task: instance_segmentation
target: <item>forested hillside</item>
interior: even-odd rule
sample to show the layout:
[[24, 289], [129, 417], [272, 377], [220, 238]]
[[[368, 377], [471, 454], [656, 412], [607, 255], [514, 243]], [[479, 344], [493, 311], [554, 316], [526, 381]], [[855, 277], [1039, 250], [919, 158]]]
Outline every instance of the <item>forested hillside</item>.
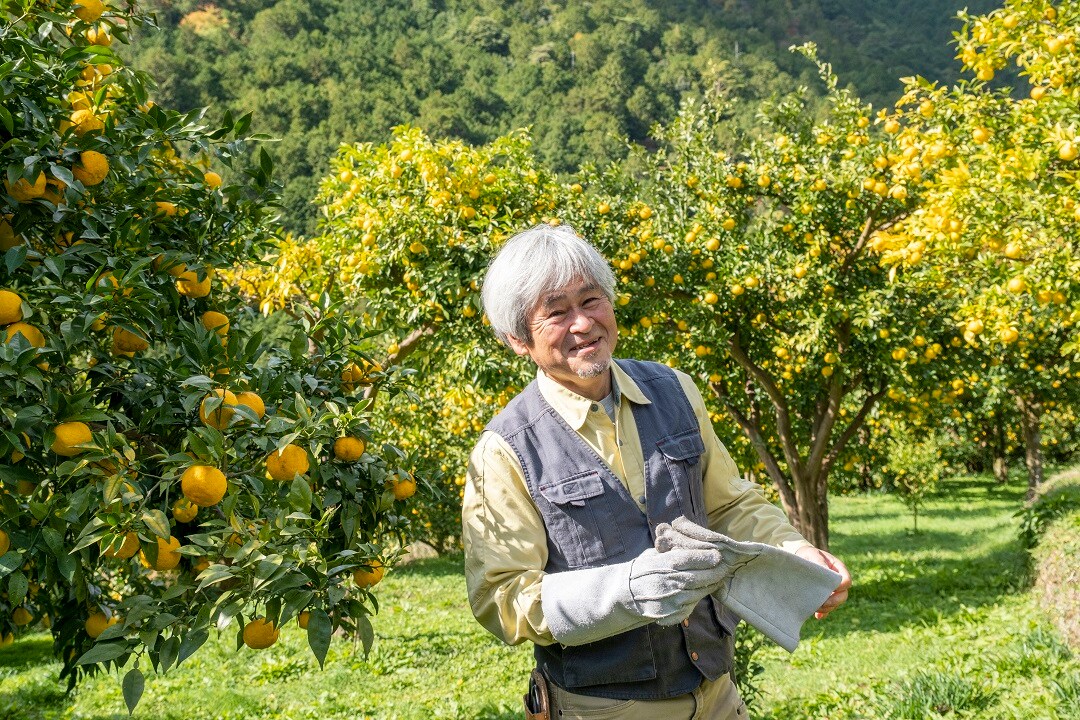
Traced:
[[731, 129], [752, 127], [757, 102], [816, 82], [811, 66], [786, 48], [813, 39], [847, 82], [874, 104], [890, 102], [899, 91], [898, 77], [918, 73], [934, 79], [950, 79], [955, 66], [948, 40], [958, 26], [954, 12], [966, 4], [975, 12], [996, 3], [929, 0], [894, 3], [878, 0], [526, 0], [516, 2], [447, 0], [241, 0], [215, 4], [204, 0], [152, 0], [162, 32], [141, 32], [132, 61], [159, 80], [158, 100], [183, 109], [203, 106], [255, 113], [256, 129], [281, 140], [271, 146], [285, 189], [286, 216], [293, 230], [313, 229], [315, 178], [325, 174], [330, 157], [339, 143], [385, 139], [392, 125], [415, 123], [433, 135], [480, 143], [519, 127], [531, 126], [540, 158], [557, 170], [570, 171], [586, 161], [601, 163], [623, 153], [623, 137], [643, 142], [652, 123], [670, 121], [682, 99], [712, 87], [742, 101], [733, 111]]

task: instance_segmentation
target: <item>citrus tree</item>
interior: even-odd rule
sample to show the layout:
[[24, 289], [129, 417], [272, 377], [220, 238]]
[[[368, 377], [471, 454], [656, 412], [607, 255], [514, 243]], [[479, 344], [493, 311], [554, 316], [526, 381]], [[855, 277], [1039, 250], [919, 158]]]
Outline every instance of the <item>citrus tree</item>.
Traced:
[[271, 343], [250, 329], [253, 314], [217, 272], [265, 251], [271, 240], [275, 197], [269, 161], [247, 166], [243, 141], [249, 118], [226, 118], [222, 127], [209, 127], [199, 113], [179, 114], [155, 106], [148, 98], [148, 78], [125, 66], [116, 49], [143, 19], [132, 6], [111, 7], [96, 0], [4, 3], [0, 29], [4, 61], [0, 68], [0, 173], [0, 509], [0, 638], [40, 625], [49, 628], [69, 686], [90, 672], [126, 668], [123, 685], [129, 709], [140, 699], [146, 667], [164, 672], [196, 651], [212, 629], [235, 628], [238, 647], [264, 648], [274, 642], [281, 624], [297, 616], [321, 664], [335, 628], [373, 638], [368, 617], [378, 608], [371, 588], [393, 560], [409, 526], [405, 500], [417, 486], [406, 454], [374, 431], [368, 390], [381, 385], [392, 396], [401, 388], [396, 368], [374, 368], [359, 350], [357, 324], [334, 315], [327, 298], [314, 305], [291, 304], [291, 339]]
[[[1077, 135], [1080, 130], [1077, 35], [1080, 24], [1080, 2], [1008, 2], [1001, 8], [983, 16], [962, 15], [966, 25], [958, 36], [959, 57], [970, 79], [946, 89], [912, 77], [893, 117], [901, 143], [933, 142], [942, 148], [941, 172], [924, 182], [924, 203], [875, 248], [890, 271], [904, 275], [913, 263], [897, 249], [920, 242], [925, 257], [923, 277], [955, 298], [954, 322], [962, 335], [964, 350], [972, 356], [970, 371], [992, 384], [991, 394], [1003, 391], [1015, 406], [1024, 439], [1030, 493], [1042, 482], [1042, 418], [1049, 403], [1075, 404], [1080, 300], [1076, 278], [1080, 272], [1080, 207], [1076, 199], [1080, 152]], [[1030, 86], [1023, 95], [997, 86], [994, 76], [1013, 65]]]
[[[551, 217], [558, 193], [555, 178], [534, 159], [526, 132], [513, 133], [481, 146], [430, 138], [417, 128], [398, 127], [388, 143], [344, 145], [332, 162], [333, 173], [322, 181], [319, 200], [324, 218], [319, 237], [286, 241], [267, 265], [247, 267], [236, 276], [239, 286], [269, 312], [296, 297], [324, 293], [342, 305], [342, 311], [358, 318], [358, 327], [366, 339], [362, 347], [378, 365], [405, 364], [422, 378], [410, 396], [399, 396], [374, 420], [379, 431], [395, 437], [402, 449], [414, 454], [432, 478], [434, 494], [414, 506], [418, 528], [428, 539], [443, 547], [456, 545], [460, 532], [460, 496], [468, 453], [489, 418], [528, 382], [534, 370], [497, 343], [483, 316], [479, 292], [485, 268], [499, 246], [516, 231]], [[372, 400], [377, 388], [364, 392]]]
[[[895, 383], [932, 383], [944, 372], [954, 331], [936, 296], [884, 271], [870, 247], [917, 208], [922, 182], [936, 171], [937, 149], [921, 145], [906, 157], [892, 125], [838, 86], [828, 67], [821, 65], [832, 109], [815, 123], [800, 100], [783, 101], [764, 117], [759, 136], [723, 150], [715, 142], [724, 111], [710, 102], [684, 110], [678, 121], [658, 135], [659, 150], [634, 156], [625, 165], [583, 178], [585, 189], [564, 215], [589, 238], [602, 244], [617, 269], [624, 353], [668, 362], [706, 381], [728, 430], [721, 437], [743, 436], [742, 447], [752, 451], [755, 467], [773, 482], [790, 519], [811, 543], [828, 548], [828, 479], [871, 412]], [[903, 250], [914, 259], [923, 251], [915, 242]]]

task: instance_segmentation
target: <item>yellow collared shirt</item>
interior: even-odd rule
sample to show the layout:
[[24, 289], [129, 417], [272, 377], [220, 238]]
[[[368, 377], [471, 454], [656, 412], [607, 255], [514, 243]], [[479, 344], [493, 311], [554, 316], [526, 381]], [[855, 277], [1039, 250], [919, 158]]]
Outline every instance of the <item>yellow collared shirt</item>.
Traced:
[[[541, 605], [541, 583], [548, 557], [545, 525], [525, 483], [519, 460], [506, 442], [494, 432], [484, 432], [470, 456], [463, 505], [463, 536], [466, 580], [471, 608], [478, 622], [509, 645], [529, 640], [545, 646], [555, 642], [546, 624]], [[714, 432], [705, 404], [693, 380], [682, 372], [675, 371], [698, 420], [706, 450], [702, 458], [704, 497], [710, 528], [738, 540], [767, 543], [793, 552], [808, 544], [788, 522], [783, 511], [765, 498], [760, 487], [740, 477], [735, 463]], [[616, 363], [612, 363], [613, 392], [616, 401], [614, 423], [600, 404], [568, 390], [538, 371], [538, 388], [547, 402], [607, 463], [644, 512], [644, 459], [631, 406], [650, 402], [634, 382]]]

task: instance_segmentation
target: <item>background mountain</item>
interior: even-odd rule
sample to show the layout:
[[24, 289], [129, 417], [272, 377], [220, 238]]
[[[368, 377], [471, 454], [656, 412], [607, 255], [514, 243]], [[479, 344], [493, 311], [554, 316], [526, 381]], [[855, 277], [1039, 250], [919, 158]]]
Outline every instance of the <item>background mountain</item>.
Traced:
[[757, 102], [805, 87], [817, 93], [816, 71], [806, 60], [787, 51], [791, 45], [813, 40], [844, 81], [877, 106], [894, 101], [901, 76], [917, 74], [945, 82], [955, 78], [951, 35], [959, 26], [954, 14], [966, 5], [975, 13], [997, 5], [987, 0], [907, 0], [519, 0], [513, 3], [493, 0], [222, 0], [217, 4], [192, 0], [149, 0], [162, 31], [139, 34], [132, 63], [158, 79], [157, 100], [180, 110], [204, 106], [254, 113], [253, 128], [279, 139], [269, 146], [285, 186], [286, 221], [291, 230], [311, 231], [316, 223], [313, 195], [336, 147], [342, 142], [383, 141], [394, 124], [414, 123], [436, 137], [456, 137], [477, 144], [524, 125], [532, 128], [537, 155], [558, 171], [572, 171], [584, 161], [600, 163], [624, 153], [624, 138], [646, 143], [651, 124], [671, 119], [681, 100], [713, 87], [734, 99], [731, 130], [752, 129]]

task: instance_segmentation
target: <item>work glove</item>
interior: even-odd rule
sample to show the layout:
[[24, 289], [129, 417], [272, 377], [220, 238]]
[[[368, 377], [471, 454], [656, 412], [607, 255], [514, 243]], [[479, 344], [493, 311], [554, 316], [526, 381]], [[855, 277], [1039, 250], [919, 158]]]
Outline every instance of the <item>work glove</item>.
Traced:
[[632, 561], [604, 566], [546, 574], [542, 580], [541, 593], [542, 608], [550, 631], [557, 641], [564, 645], [582, 645], [634, 629], [655, 621], [663, 625], [675, 625], [690, 615], [696, 605], [722, 582], [727, 569], [721, 563], [721, 551], [710, 547], [672, 548], [662, 553], [651, 547]]
[[713, 596], [742, 619], [792, 653], [797, 647], [803, 622], [816, 612], [841, 582], [841, 576], [833, 571], [775, 547], [759, 543], [737, 541], [696, 524], [685, 517], [678, 517], [670, 524], [659, 524], [656, 530], [656, 549], [662, 553], [692, 550], [701, 551], [712, 548], [722, 555], [718, 584], [711, 589]]

